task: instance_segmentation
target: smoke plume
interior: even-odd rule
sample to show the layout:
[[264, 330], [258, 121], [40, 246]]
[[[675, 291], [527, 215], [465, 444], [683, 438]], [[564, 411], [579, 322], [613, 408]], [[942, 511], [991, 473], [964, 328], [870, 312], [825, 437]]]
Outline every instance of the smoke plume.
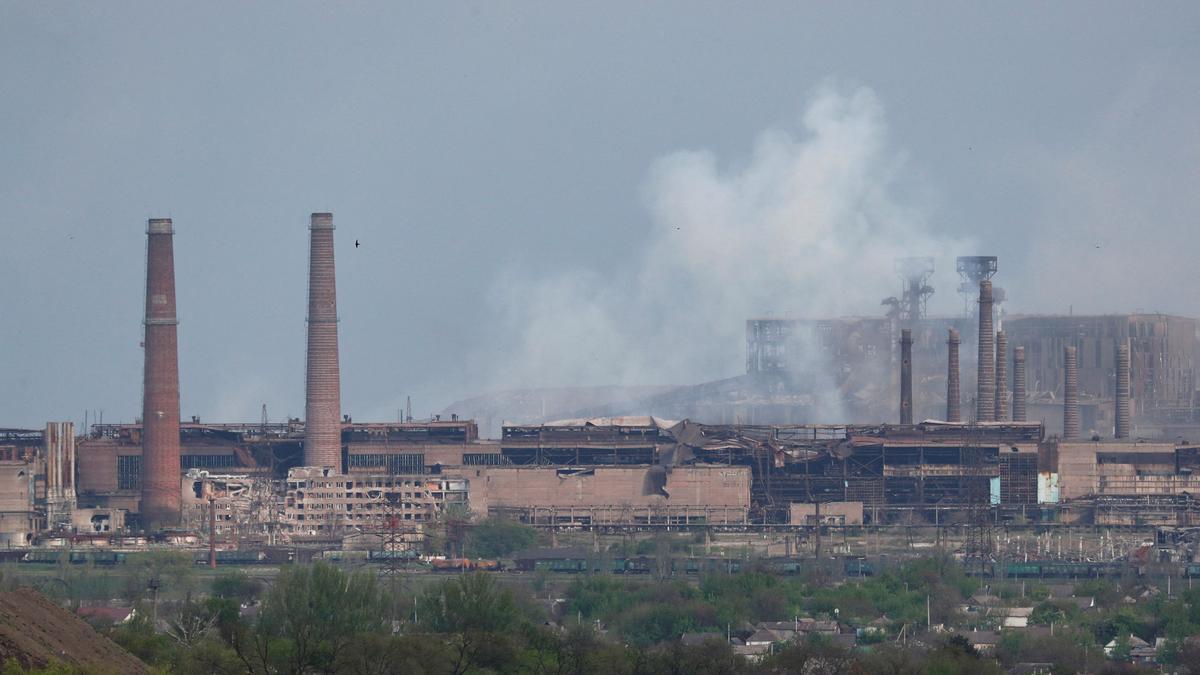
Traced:
[[957, 308], [953, 256], [963, 252], [963, 241], [937, 234], [930, 223], [931, 199], [905, 154], [890, 146], [883, 106], [871, 90], [827, 85], [815, 90], [794, 129], [771, 129], [760, 134], [746, 156], [723, 161], [707, 150], [680, 151], [661, 158], [651, 167], [643, 190], [652, 225], [644, 241], [629, 241], [632, 263], [627, 269], [587, 270], [535, 280], [514, 271], [496, 285], [492, 299], [501, 318], [496, 351], [484, 354], [496, 388], [590, 384], [685, 384], [744, 373], [745, 319], [763, 315], [819, 317], [853, 314], [881, 315], [880, 299], [900, 290], [893, 262], [899, 256], [936, 256], [939, 275], [935, 282], [945, 307]]

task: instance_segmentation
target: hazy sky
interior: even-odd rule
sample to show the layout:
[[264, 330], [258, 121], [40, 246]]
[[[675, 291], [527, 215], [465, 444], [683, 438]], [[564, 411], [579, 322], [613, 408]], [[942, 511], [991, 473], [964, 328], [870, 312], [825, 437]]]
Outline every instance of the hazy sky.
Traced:
[[1200, 12], [1198, 3], [821, 3], [54, 3], [1, 1], [0, 6], [0, 426], [37, 425], [103, 408], [106, 420], [132, 420], [140, 408], [145, 219], [174, 217], [183, 414], [225, 420], [302, 415], [308, 213], [329, 210], [335, 215], [344, 410], [359, 419], [388, 418], [410, 393], [420, 415], [456, 399], [505, 386], [663, 381], [680, 384], [736, 375], [744, 363], [739, 338], [749, 313], [877, 313], [879, 298], [899, 292], [887, 261], [895, 253], [937, 256], [940, 273], [934, 310], [959, 310], [950, 272], [956, 254], [998, 254], [1011, 312], [1160, 310], [1200, 316], [1196, 263], [1200, 234]]

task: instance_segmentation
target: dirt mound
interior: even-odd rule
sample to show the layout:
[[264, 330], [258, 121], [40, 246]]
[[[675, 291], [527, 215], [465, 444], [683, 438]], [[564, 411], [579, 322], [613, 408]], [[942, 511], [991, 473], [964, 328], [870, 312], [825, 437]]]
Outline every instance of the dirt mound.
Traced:
[[0, 664], [12, 657], [26, 668], [43, 667], [55, 661], [75, 665], [102, 672], [123, 673], [148, 673], [149, 669], [145, 664], [68, 611], [54, 604], [33, 589], [20, 589], [0, 594]]

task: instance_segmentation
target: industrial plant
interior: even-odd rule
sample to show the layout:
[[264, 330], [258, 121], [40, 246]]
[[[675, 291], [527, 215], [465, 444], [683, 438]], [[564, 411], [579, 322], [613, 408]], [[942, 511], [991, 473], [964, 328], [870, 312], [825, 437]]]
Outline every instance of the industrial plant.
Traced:
[[[310, 220], [305, 419], [251, 422], [181, 420], [178, 333], [172, 219], [150, 219], [147, 225], [142, 418], [131, 424], [48, 422], [43, 429], [0, 429], [0, 540], [11, 549], [70, 545], [112, 548], [171, 546], [216, 551], [419, 549], [431, 525], [504, 517], [542, 529], [605, 532], [699, 529], [715, 532], [805, 533], [820, 528], [956, 527], [970, 531], [966, 555], [988, 557], [996, 526], [1132, 527], [1162, 533], [1200, 526], [1200, 442], [1200, 407], [1195, 370], [1200, 351], [1196, 319], [1156, 314], [1033, 316], [1007, 313], [1011, 300], [992, 282], [1000, 267], [995, 256], [958, 258], [965, 311], [952, 317], [927, 314], [933, 259], [907, 257], [896, 262], [902, 293], [883, 300], [879, 317], [746, 319], [746, 373], [740, 377], [684, 387], [662, 388], [624, 403], [582, 406], [566, 419], [507, 419], [491, 439], [476, 421], [453, 414], [415, 420], [410, 411], [395, 422], [354, 421], [341, 410], [333, 215], [314, 212]], [[842, 410], [844, 419], [818, 419], [828, 409]]]

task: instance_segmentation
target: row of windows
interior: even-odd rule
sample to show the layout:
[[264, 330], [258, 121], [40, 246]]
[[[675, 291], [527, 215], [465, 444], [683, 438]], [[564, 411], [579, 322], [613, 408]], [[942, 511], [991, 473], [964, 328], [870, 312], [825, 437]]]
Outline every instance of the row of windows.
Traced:
[[356, 487], [362, 488], [424, 487], [427, 481], [411, 480], [385, 479], [383, 480], [337, 481], [288, 481], [288, 490], [299, 490], [325, 488], [331, 488], [336, 491], [350, 491]]
[[425, 466], [424, 453], [411, 453], [409, 454], [349, 454], [348, 459], [349, 469], [373, 469], [388, 473], [423, 473]]
[[[117, 460], [117, 488], [121, 490], [136, 490], [141, 488], [142, 462], [142, 455], [118, 455]], [[180, 459], [181, 471], [196, 468], [210, 469], [229, 468], [238, 466], [236, 455], [181, 455]]]

